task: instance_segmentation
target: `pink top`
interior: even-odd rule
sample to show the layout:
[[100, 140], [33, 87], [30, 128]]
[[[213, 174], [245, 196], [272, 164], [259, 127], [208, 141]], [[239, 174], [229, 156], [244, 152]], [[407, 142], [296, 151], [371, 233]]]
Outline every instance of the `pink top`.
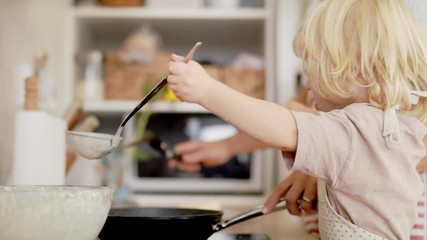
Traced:
[[298, 148], [294, 161], [293, 170], [298, 170], [325, 180], [332, 194], [329, 198], [335, 210], [342, 216], [363, 229], [389, 239], [409, 239], [410, 231], [414, 225], [416, 217], [416, 205], [424, 190], [424, 185], [420, 176], [416, 170], [416, 166], [426, 153], [423, 139], [427, 132], [427, 128], [417, 119], [404, 113], [396, 112], [400, 128], [400, 142], [387, 145], [383, 136], [384, 118], [384, 111], [364, 103], [355, 103], [341, 110], [336, 110], [318, 115], [300, 112], [293, 112], [298, 128]]

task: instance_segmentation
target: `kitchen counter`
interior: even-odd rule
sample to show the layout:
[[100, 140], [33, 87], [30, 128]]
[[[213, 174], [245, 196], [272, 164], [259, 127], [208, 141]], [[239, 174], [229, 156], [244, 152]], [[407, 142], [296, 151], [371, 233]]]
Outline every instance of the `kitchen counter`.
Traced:
[[[231, 240], [234, 238], [220, 237], [231, 233], [242, 234], [266, 234], [270, 240], [316, 240], [317, 238], [310, 235], [304, 228], [301, 218], [290, 215], [285, 209], [277, 212], [247, 220], [226, 228], [212, 235], [208, 240], [220, 240], [224, 239]], [[226, 201], [224, 197], [220, 198], [223, 200], [221, 204], [214, 196], [206, 197], [201, 196], [181, 197], [175, 198], [164, 196], [157, 197], [149, 196], [140, 196], [132, 195], [126, 197], [124, 201], [120, 204], [116, 203], [116, 207], [172, 207], [195, 208], [218, 210], [223, 210], [223, 220], [229, 219], [238, 214], [245, 212], [263, 202], [264, 198], [252, 198], [248, 197], [242, 198], [231, 198]]]
[[[259, 233], [266, 234], [272, 240], [313, 240], [318, 239], [310, 235], [306, 232], [303, 226], [300, 218], [291, 215], [286, 211], [279, 211], [268, 215], [262, 216], [239, 223], [222, 230], [212, 235], [208, 240], [216, 240], [216, 235], [223, 235], [227, 233], [237, 233], [241, 234], [246, 233]], [[235, 214], [239, 213], [245, 210], [235, 210], [238, 208], [231, 210], [224, 209], [224, 219], [227, 219], [231, 217]]]

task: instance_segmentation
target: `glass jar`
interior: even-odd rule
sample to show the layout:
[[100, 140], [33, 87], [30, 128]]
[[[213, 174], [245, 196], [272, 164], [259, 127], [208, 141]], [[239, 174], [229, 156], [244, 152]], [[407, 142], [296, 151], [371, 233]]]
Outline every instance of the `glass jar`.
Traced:
[[103, 76], [103, 56], [100, 50], [93, 50], [92, 51], [85, 53], [78, 56], [79, 71], [76, 92], [76, 98], [79, 100], [104, 100], [105, 90]]

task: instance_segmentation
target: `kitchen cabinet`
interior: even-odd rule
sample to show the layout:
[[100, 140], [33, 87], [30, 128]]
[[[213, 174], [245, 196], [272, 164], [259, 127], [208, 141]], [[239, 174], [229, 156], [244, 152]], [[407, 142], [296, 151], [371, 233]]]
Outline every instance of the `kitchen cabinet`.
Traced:
[[[275, 0], [263, 0], [261, 5], [255, 7], [245, 6], [232, 8], [196, 7], [186, 8], [182, 6], [178, 7], [166, 8], [144, 6], [136, 7], [109, 7], [93, 5], [77, 5], [72, 8], [70, 14], [70, 29], [68, 45], [65, 50], [71, 59], [75, 59], [78, 53], [96, 50], [105, 53], [120, 48], [125, 38], [134, 31], [143, 25], [147, 25], [161, 36], [161, 46], [164, 51], [184, 55], [198, 40], [204, 44], [193, 59], [207, 61], [223, 66], [229, 66], [239, 53], [248, 53], [261, 58], [263, 62], [264, 84], [264, 98], [271, 101], [275, 101], [275, 30]], [[100, 99], [96, 100], [85, 100], [83, 106], [86, 113], [95, 114], [101, 118], [101, 126], [97, 131], [109, 133], [114, 133], [122, 118], [138, 104], [139, 100], [111, 99]], [[183, 114], [190, 115], [210, 114], [206, 109], [194, 104], [159, 100], [150, 102], [150, 107], [141, 109], [140, 112], [150, 110], [152, 114]], [[259, 195], [260, 199], [271, 189], [275, 179], [267, 176], [274, 176], [274, 159], [272, 150], [263, 150], [258, 153], [262, 155], [263, 163], [256, 166], [263, 172], [257, 174], [257, 181], [265, 191]], [[68, 72], [70, 76], [64, 86], [74, 90], [64, 97], [71, 103], [76, 94], [79, 68], [77, 64], [70, 60]], [[126, 139], [135, 131], [135, 121], [130, 121], [123, 132]]]

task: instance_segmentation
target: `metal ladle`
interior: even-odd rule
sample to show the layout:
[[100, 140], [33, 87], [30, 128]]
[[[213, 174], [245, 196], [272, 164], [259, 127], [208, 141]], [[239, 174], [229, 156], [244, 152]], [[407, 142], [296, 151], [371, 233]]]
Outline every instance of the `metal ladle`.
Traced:
[[[106, 134], [102, 133], [69, 131], [66, 132], [66, 137], [67, 143], [73, 151], [87, 159], [99, 159], [106, 155], [110, 153], [118, 146], [122, 139], [121, 134], [124, 127], [130, 118], [136, 114], [146, 103], [164, 87], [167, 83], [167, 77], [166, 75], [140, 102], [124, 119], [121, 123], [115, 134], [115, 135]], [[201, 46], [202, 42], [197, 42], [190, 51], [187, 55], [182, 61], [188, 63], [192, 58], [197, 50]]]

